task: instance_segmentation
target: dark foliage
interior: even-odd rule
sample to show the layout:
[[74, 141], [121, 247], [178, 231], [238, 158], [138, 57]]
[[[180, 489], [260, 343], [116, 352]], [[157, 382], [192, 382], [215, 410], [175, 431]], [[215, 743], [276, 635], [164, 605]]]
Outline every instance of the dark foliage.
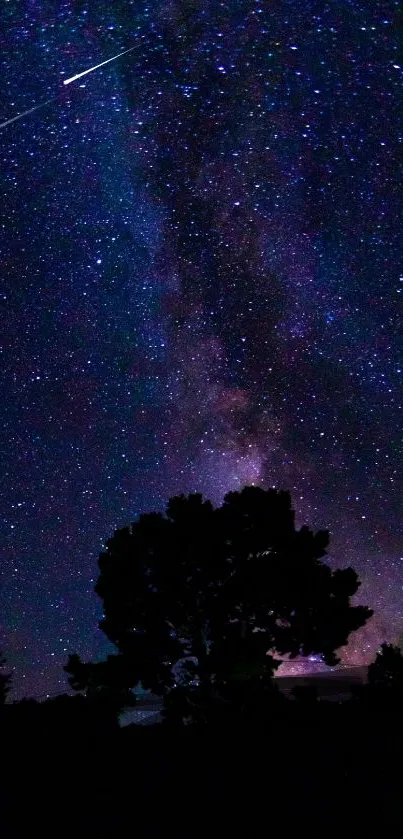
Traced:
[[[100, 574], [95, 588], [103, 601], [104, 618], [99, 625], [120, 653], [99, 664], [83, 664], [78, 657], [70, 657], [67, 667], [74, 688], [91, 690], [95, 685], [124, 690], [139, 683], [180, 706], [183, 701], [204, 705], [210, 700], [228, 701], [240, 696], [243, 707], [246, 685], [254, 685], [255, 697], [266, 690], [277, 663], [267, 651], [294, 656], [321, 653], [328, 664], [337, 663], [336, 650], [346, 643], [350, 632], [362, 626], [372, 613], [367, 607], [351, 605], [350, 599], [360, 587], [356, 573], [351, 568], [333, 571], [323, 562], [329, 539], [327, 531], [314, 533], [307, 527], [296, 530], [290, 496], [287, 492], [247, 487], [241, 492], [228, 493], [222, 506], [216, 509], [199, 495], [170, 499], [165, 515], [154, 513], [143, 515], [130, 526], [115, 532], [99, 559]], [[171, 693], [180, 686], [181, 692], [175, 701]]]

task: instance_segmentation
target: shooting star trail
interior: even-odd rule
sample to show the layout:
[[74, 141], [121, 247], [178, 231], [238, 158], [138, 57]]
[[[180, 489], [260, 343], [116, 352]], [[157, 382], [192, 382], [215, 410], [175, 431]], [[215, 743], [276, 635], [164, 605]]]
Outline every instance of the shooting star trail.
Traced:
[[[63, 81], [63, 85], [67, 85], [98, 69], [132, 51], [139, 48], [142, 44], [136, 44], [136, 45], [104, 61], [97, 65], [75, 75]], [[14, 122], [27, 116], [39, 109], [44, 107], [49, 104], [56, 101], [58, 97], [53, 98], [45, 101], [19, 114], [0, 123], [0, 130]]]
[[136, 44], [136, 45], [104, 61], [97, 65], [77, 74], [70, 78], [63, 81], [63, 85], [67, 85], [98, 69], [111, 62], [134, 50], [139, 48], [140, 44]]
[[4, 128], [14, 122], [21, 119], [39, 109], [55, 101], [56, 101], [54, 97], [33, 107], [1, 123], [0, 124], [0, 129]]

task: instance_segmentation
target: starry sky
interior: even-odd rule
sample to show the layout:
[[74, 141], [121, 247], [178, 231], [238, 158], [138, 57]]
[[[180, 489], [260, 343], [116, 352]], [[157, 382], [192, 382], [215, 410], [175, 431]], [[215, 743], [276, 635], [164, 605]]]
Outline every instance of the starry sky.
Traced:
[[[402, 195], [398, 163], [402, 145], [402, 68], [398, 36], [398, 3], [393, 0], [227, 0], [100, 0], [96, 3], [46, 0], [6, 0], [1, 4], [0, 59], [0, 123], [51, 98], [51, 103], [0, 131], [0, 246], [2, 318], [1, 493], [0, 641], [14, 670], [15, 695], [42, 695], [65, 689], [63, 665], [71, 651], [93, 659], [109, 649], [97, 627], [102, 605], [93, 592], [101, 546], [114, 530], [148, 509], [161, 509], [171, 494], [200, 490], [218, 504], [226, 491], [251, 483], [291, 489], [298, 522], [331, 529], [331, 565], [353, 564], [362, 578], [361, 600], [376, 609], [376, 615], [344, 651], [345, 664], [363, 664], [372, 658], [381, 640], [396, 640], [403, 634], [401, 375], [403, 271], [401, 223]], [[66, 87], [62, 81], [136, 44], [136, 50]]]

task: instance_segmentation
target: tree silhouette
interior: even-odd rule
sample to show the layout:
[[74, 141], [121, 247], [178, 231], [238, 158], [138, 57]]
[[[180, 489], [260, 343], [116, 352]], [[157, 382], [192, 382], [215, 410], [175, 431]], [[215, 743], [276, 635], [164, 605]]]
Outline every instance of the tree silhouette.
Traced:
[[391, 644], [383, 643], [380, 651], [377, 655], [374, 662], [369, 665], [368, 672], [368, 683], [370, 687], [379, 690], [386, 690], [390, 692], [397, 692], [403, 696], [403, 656], [400, 648]]
[[347, 643], [350, 632], [362, 626], [373, 612], [364, 606], [351, 606], [350, 599], [359, 588], [358, 576], [351, 568], [333, 571], [322, 562], [329, 539], [327, 531], [314, 533], [307, 527], [296, 530], [289, 492], [248, 487], [239, 492], [228, 493], [222, 506], [216, 509], [198, 494], [170, 499], [165, 514], [153, 513], [142, 515], [131, 525], [115, 532], [99, 559], [100, 574], [95, 589], [103, 601], [104, 616], [99, 626], [120, 652], [101, 665], [83, 664], [78, 657], [70, 658], [68, 666], [73, 686], [88, 686], [93, 678], [100, 683], [117, 684], [120, 679], [133, 686], [140, 682], [171, 704], [175, 686], [184, 698], [226, 697], [231, 689], [245, 694], [245, 685], [268, 682], [277, 664], [269, 652], [294, 656], [320, 653], [328, 664], [337, 664], [336, 650]]
[[6, 672], [5, 668], [7, 663], [6, 658], [0, 650], [0, 706], [5, 704], [9, 691], [10, 691], [12, 674], [10, 672]]

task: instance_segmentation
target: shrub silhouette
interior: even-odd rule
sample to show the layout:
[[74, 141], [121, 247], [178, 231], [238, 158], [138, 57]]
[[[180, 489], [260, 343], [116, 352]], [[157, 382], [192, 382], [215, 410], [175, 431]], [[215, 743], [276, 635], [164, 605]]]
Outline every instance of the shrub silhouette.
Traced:
[[372, 687], [393, 691], [399, 691], [403, 694], [403, 656], [400, 648], [391, 644], [383, 643], [380, 651], [377, 655], [373, 663], [370, 664], [368, 670], [368, 684]]
[[0, 706], [6, 704], [7, 697], [11, 687], [12, 674], [6, 670], [7, 661], [3, 653], [0, 650]]

